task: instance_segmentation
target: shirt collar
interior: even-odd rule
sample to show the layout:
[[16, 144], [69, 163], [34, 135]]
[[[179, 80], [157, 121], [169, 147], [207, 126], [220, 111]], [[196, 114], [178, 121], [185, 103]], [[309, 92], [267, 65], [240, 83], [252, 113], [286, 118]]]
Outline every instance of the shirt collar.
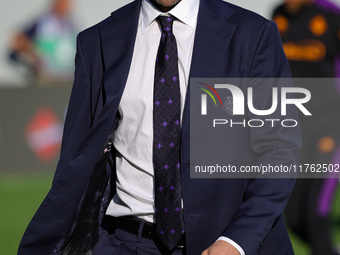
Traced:
[[199, 0], [183, 0], [178, 3], [174, 8], [167, 13], [163, 13], [153, 6], [149, 0], [142, 0], [142, 7], [141, 9], [142, 21], [141, 25], [142, 31], [145, 31], [148, 27], [159, 15], [170, 14], [174, 16], [179, 20], [191, 27], [195, 28], [196, 24], [198, 11], [199, 7]]

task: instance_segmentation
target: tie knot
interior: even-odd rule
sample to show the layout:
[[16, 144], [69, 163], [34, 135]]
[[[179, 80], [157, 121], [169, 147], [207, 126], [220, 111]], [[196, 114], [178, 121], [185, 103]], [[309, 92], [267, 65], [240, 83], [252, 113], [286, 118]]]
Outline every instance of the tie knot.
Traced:
[[172, 30], [173, 22], [175, 18], [174, 16], [158, 16], [157, 19], [159, 22], [161, 26], [163, 32], [170, 33], [172, 33]]

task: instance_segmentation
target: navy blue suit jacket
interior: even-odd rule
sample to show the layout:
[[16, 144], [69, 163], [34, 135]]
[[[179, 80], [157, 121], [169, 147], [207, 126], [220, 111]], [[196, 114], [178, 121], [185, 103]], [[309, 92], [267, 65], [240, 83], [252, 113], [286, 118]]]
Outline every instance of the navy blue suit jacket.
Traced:
[[[137, 0], [114, 12], [108, 19], [78, 34], [75, 79], [65, 125], [61, 154], [51, 189], [29, 225], [21, 242], [18, 253], [26, 255], [67, 254], [88, 254], [99, 239], [107, 233], [100, 227], [107, 206], [115, 191], [115, 168], [113, 159], [116, 151], [111, 146], [113, 133], [120, 120], [115, 116], [126, 82], [133, 52], [141, 1]], [[294, 179], [279, 179], [275, 180], [255, 179], [191, 179], [189, 168], [190, 163], [189, 128], [189, 97], [187, 97], [182, 128], [181, 168], [187, 253], [191, 255], [199, 254], [222, 235], [230, 238], [239, 244], [247, 254], [285, 255], [293, 253], [282, 216], [282, 212], [294, 185]], [[201, 0], [191, 66], [190, 77], [290, 77], [290, 72], [275, 24], [253, 13], [219, 0]], [[272, 133], [264, 128], [255, 135], [247, 135], [250, 131], [245, 129], [246, 134], [236, 138], [226, 146], [237, 144], [250, 144], [242, 149], [245, 153], [226, 156], [233, 158], [248, 156], [244, 161], [253, 162], [274, 163], [278, 161], [296, 163], [301, 141], [299, 131], [293, 129]], [[259, 146], [254, 145], [262, 135], [270, 138]], [[288, 118], [296, 118], [296, 112], [288, 112]]]

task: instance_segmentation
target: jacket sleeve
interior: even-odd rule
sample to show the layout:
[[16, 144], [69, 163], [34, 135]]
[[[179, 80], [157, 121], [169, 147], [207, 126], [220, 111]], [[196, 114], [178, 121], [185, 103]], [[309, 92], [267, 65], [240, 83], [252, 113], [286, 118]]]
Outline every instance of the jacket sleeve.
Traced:
[[[70, 211], [65, 210], [61, 210], [65, 204], [65, 200], [59, 199], [62, 195], [60, 191], [67, 192], [67, 189], [59, 189], [59, 192], [56, 192], [56, 181], [65, 167], [67, 161], [71, 158], [77, 147], [90, 128], [91, 124], [91, 93], [90, 86], [91, 84], [89, 74], [85, 63], [85, 59], [81, 45], [80, 37], [78, 35], [77, 40], [77, 50], [75, 62], [75, 79], [69, 104], [64, 130], [61, 155], [51, 189], [34, 216], [26, 230], [19, 247], [18, 254], [33, 255], [51, 254], [51, 253], [63, 236], [68, 227]], [[71, 196], [69, 200], [73, 199]]]
[[[256, 254], [263, 243], [267, 235], [284, 210], [295, 183], [295, 176], [293, 174], [284, 178], [269, 179], [265, 178], [254, 178], [249, 180], [244, 196], [244, 200], [235, 213], [229, 225], [224, 231], [222, 235], [231, 239], [239, 245], [240, 245], [247, 255]], [[290, 166], [296, 164], [301, 145], [301, 136], [299, 126], [295, 128], [284, 128], [281, 124], [276, 124], [274, 128], [269, 125], [259, 128], [250, 128], [250, 145], [257, 165], [269, 165], [276, 166], [281, 164]], [[250, 77], [259, 78], [282, 77], [290, 77], [290, 70], [282, 48], [281, 40], [278, 33], [275, 23], [269, 21], [264, 28], [261, 37], [257, 46], [251, 69]], [[271, 89], [259, 82], [253, 86], [254, 94], [254, 102], [258, 98], [260, 102], [257, 109], [269, 109], [272, 104]], [[284, 119], [298, 119], [296, 111], [293, 107], [288, 110]], [[249, 119], [258, 119], [261, 117], [248, 113]], [[282, 119], [279, 111], [271, 117]], [[277, 82], [276, 86], [282, 82]]]

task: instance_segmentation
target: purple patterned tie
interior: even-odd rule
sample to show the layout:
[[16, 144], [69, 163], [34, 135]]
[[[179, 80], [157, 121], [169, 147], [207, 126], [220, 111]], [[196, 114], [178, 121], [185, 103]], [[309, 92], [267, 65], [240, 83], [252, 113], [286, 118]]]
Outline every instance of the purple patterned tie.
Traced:
[[159, 16], [157, 19], [161, 25], [162, 31], [161, 39], [157, 57], [155, 69], [154, 92], [154, 125], [153, 159], [155, 174], [155, 203], [157, 232], [159, 237], [166, 246], [171, 250], [174, 248], [184, 233], [184, 226], [182, 217], [181, 202], [181, 185], [179, 155], [180, 155], [180, 136], [181, 132], [180, 123], [180, 93], [178, 67], [178, 58], [176, 41], [172, 31], [174, 16]]

